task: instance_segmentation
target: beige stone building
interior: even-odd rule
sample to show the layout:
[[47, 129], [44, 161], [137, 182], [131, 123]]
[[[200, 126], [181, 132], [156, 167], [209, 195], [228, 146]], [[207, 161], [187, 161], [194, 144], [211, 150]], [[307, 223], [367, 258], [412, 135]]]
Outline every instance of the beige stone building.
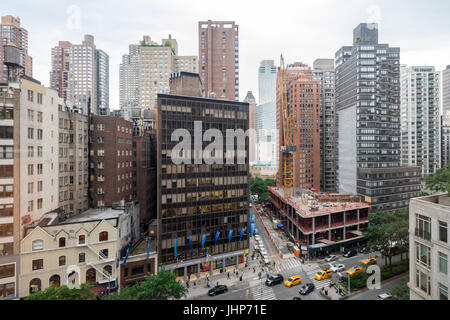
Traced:
[[59, 203], [59, 208], [69, 217], [80, 213], [88, 209], [88, 119], [87, 115], [81, 114], [78, 109], [74, 109], [67, 105], [59, 105], [59, 166], [58, 170], [59, 174], [59, 195], [58, 199]]
[[35, 291], [44, 290], [50, 286], [58, 286], [62, 285], [88, 283], [94, 286], [98, 292], [116, 289], [120, 273], [116, 263], [118, 257], [120, 257], [122, 248], [128, 244], [127, 240], [132, 232], [129, 226], [132, 219], [132, 214], [122, 208], [117, 209], [111, 208], [91, 209], [77, 216], [61, 221], [57, 213], [48, 214], [42, 219], [37, 227], [31, 230], [21, 242], [21, 260], [19, 297], [24, 297]]

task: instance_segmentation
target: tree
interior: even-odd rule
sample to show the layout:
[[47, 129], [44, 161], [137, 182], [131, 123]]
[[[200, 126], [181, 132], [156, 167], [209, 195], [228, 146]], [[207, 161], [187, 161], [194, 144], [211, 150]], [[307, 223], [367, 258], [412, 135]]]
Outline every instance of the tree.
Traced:
[[258, 177], [256, 178], [251, 177], [250, 182], [250, 193], [253, 194], [257, 194], [258, 196], [258, 202], [259, 204], [263, 203], [267, 203], [269, 200], [269, 194], [268, 187], [271, 186], [275, 186], [277, 182], [273, 179], [262, 179]]
[[95, 293], [91, 291], [92, 286], [85, 284], [81, 284], [79, 289], [75, 288], [71, 289], [66, 285], [57, 287], [52, 286], [42, 291], [37, 292], [30, 295], [24, 298], [26, 300], [98, 300], [102, 298], [101, 294]]
[[434, 175], [429, 176], [425, 179], [426, 185], [427, 188], [432, 190], [435, 191], [439, 191], [446, 192], [450, 195], [450, 165], [449, 163], [446, 167], [440, 169], [440, 170], [436, 171]]
[[176, 280], [176, 275], [171, 271], [164, 270], [162, 266], [161, 269], [156, 275], [147, 274], [145, 280], [132, 286], [126, 287], [121, 289], [120, 293], [110, 297], [113, 300], [161, 300], [180, 299], [186, 296], [188, 291], [180, 282]]
[[389, 266], [391, 273], [392, 271], [392, 257], [395, 253], [396, 250], [404, 251], [408, 252], [409, 244], [409, 212], [407, 208], [397, 210], [394, 212], [380, 211], [369, 215], [369, 226], [364, 235], [368, 240], [368, 244], [371, 249], [378, 247], [381, 248], [382, 255], [385, 259], [385, 264]]
[[390, 290], [391, 294], [395, 299], [400, 300], [410, 300], [410, 294], [409, 296], [410, 291], [408, 286], [407, 285], [407, 281], [405, 281], [400, 284], [394, 287]]

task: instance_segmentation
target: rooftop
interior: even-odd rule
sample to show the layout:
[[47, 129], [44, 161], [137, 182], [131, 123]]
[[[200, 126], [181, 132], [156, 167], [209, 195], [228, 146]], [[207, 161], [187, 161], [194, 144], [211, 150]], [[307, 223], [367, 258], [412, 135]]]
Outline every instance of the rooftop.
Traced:
[[315, 216], [327, 215], [327, 214], [361, 208], [368, 208], [371, 206], [367, 203], [362, 201], [360, 197], [348, 194], [328, 193], [320, 192], [320, 190], [314, 189], [303, 189], [293, 188], [293, 197], [287, 200], [284, 196], [284, 187], [269, 187], [269, 191], [276, 195], [284, 201], [298, 210], [301, 215], [310, 217]]
[[411, 199], [411, 200], [420, 201], [436, 204], [436, 205], [440, 206], [446, 210], [450, 210], [450, 195], [449, 195], [445, 193], [440, 193], [442, 194], [438, 194], [429, 196], [420, 197]]

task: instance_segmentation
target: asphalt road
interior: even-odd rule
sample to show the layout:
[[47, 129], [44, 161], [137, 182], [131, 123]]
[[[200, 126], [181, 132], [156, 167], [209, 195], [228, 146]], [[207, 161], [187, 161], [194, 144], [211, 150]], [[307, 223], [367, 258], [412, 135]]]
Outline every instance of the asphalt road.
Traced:
[[396, 286], [405, 281], [408, 281], [409, 277], [408, 273], [406, 275], [391, 281], [388, 280], [386, 284], [386, 282], [381, 284], [381, 288], [376, 290], [369, 290], [360, 294], [358, 294], [348, 299], [351, 300], [377, 300], [378, 295], [384, 293], [390, 293], [390, 289], [391, 289]]

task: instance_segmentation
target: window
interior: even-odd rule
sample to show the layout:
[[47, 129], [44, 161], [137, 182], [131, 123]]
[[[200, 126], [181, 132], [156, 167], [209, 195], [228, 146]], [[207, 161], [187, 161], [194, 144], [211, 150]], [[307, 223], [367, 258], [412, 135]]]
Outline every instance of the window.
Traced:
[[448, 257], [446, 254], [439, 252], [439, 272], [444, 273], [442, 274], [448, 275]]
[[37, 201], [37, 209], [42, 209], [43, 205], [43, 199], [41, 198], [40, 197]]
[[66, 256], [60, 256], [59, 259], [59, 266], [65, 266], [66, 264]]
[[0, 139], [13, 139], [13, 127], [11, 126], [0, 126]]
[[43, 113], [41, 112], [37, 112], [37, 121], [41, 123], [43, 122]]
[[41, 250], [43, 249], [43, 240], [36, 240], [32, 242], [32, 251]]
[[132, 276], [137, 275], [144, 274], [144, 266], [140, 266], [138, 267], [132, 268], [131, 273]]
[[28, 157], [30, 158], [34, 157], [34, 148], [33, 146], [29, 146], [28, 149]]
[[439, 297], [440, 295], [439, 300], [448, 300], [448, 287], [447, 287], [444, 285], [440, 283], [439, 284], [439, 294], [440, 292]]
[[108, 258], [109, 251], [108, 250], [108, 249], [104, 249], [100, 250], [100, 256], [103, 258]]
[[33, 260], [32, 263], [32, 269], [33, 271], [43, 269], [43, 259], [36, 259], [38, 260]]
[[61, 237], [60, 239], [59, 237], [59, 247], [65, 247], [66, 245], [66, 239], [65, 237]]
[[13, 225], [12, 223], [10, 224], [0, 224], [0, 237], [9, 237], [13, 236]]
[[4, 284], [0, 284], [0, 300], [4, 298], [10, 297], [14, 297], [15, 295], [15, 283], [8, 283]]
[[10, 264], [8, 265], [1, 265], [0, 268], [0, 279], [3, 279], [13, 277], [15, 276], [15, 266], [14, 264]]
[[3, 165], [1, 166], [0, 167], [0, 178], [13, 178], [13, 165]]
[[82, 245], [80, 244], [85, 244], [85, 235], [80, 235], [78, 240], [78, 244]]
[[418, 270], [416, 272], [416, 287], [420, 289], [426, 293], [429, 294], [431, 293], [431, 285], [430, 276]]
[[28, 101], [33, 102], [33, 91], [31, 90], [27, 90], [27, 95]]
[[429, 217], [421, 216], [423, 215], [416, 214], [416, 224], [415, 235], [423, 239], [430, 241], [431, 239], [431, 221]]
[[85, 253], [80, 253], [79, 256], [79, 263], [81, 263], [85, 262]]
[[34, 129], [32, 128], [28, 128], [28, 139], [33, 139], [33, 137]]
[[[13, 215], [13, 205], [11, 204], [7, 204], [5, 205], [0, 205], [0, 217], [12, 217]], [[0, 255], [1, 257], [1, 252]]]
[[29, 121], [33, 121], [34, 119], [34, 111], [32, 110], [28, 110], [28, 119]]
[[7, 107], [0, 107], [0, 120], [7, 119], [13, 119], [13, 108]]
[[0, 159], [13, 159], [13, 146], [0, 146]]
[[439, 221], [439, 240], [443, 242], [447, 243], [448, 239], [447, 234], [448, 236], [448, 227], [446, 222], [443, 222]]
[[28, 165], [28, 174], [29, 176], [33, 175], [33, 166], [34, 168], [33, 164], [29, 164], [31, 165]]
[[104, 241], [108, 241], [108, 232], [104, 231], [100, 233], [99, 236], [99, 240], [100, 242]]

